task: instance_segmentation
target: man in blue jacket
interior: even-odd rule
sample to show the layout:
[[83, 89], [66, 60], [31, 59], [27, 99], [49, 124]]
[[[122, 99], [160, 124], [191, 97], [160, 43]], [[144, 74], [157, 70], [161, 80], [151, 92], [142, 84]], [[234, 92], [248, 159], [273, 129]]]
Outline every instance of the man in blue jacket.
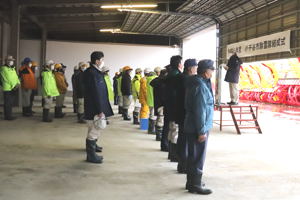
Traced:
[[86, 140], [86, 145], [87, 161], [94, 163], [102, 163], [103, 157], [96, 154], [96, 152], [101, 152], [102, 148], [96, 145], [96, 143], [100, 135], [100, 131], [98, 127], [95, 126], [94, 119], [95, 116], [102, 118], [108, 117], [114, 115], [108, 98], [107, 87], [104, 78], [104, 74], [100, 71], [104, 64], [104, 55], [101, 51], [96, 51], [91, 54], [91, 59], [90, 66], [84, 73], [83, 79], [84, 87], [84, 107], [85, 119], [87, 120], [88, 128], [88, 132]]
[[212, 91], [210, 79], [214, 70], [213, 64], [213, 60], [201, 60], [198, 64], [197, 75], [188, 78], [186, 84], [185, 105], [185, 109], [186, 115], [184, 123], [184, 132], [187, 134], [188, 146], [187, 179], [186, 188], [189, 192], [193, 193], [204, 194], [209, 194], [213, 192], [209, 189], [204, 188], [202, 181], [203, 169], [205, 158], [209, 131], [212, 127], [213, 120], [214, 104], [213, 92]]

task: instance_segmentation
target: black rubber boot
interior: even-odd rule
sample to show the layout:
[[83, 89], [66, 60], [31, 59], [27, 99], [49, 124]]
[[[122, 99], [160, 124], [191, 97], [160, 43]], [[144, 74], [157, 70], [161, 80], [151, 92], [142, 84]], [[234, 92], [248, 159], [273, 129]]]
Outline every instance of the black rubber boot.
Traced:
[[78, 113], [78, 104], [73, 104], [73, 113]]
[[79, 123], [83, 124], [87, 122], [84, 120], [84, 114], [82, 113], [77, 113], [78, 124]]
[[149, 119], [148, 125], [149, 123], [148, 128], [148, 134], [156, 134], [155, 129], [155, 120]]
[[178, 162], [177, 148], [177, 144], [171, 143], [170, 143], [169, 147], [170, 161], [173, 162]]
[[88, 162], [95, 163], [99, 164], [103, 162], [103, 157], [96, 154], [96, 140], [90, 140], [86, 139], [86, 150], [87, 156], [86, 161]]
[[28, 117], [32, 116], [32, 113], [30, 111], [30, 107], [23, 107], [22, 110], [22, 115], [26, 117]]
[[186, 174], [187, 172], [187, 164], [186, 166], [187, 163], [186, 162], [181, 160], [182, 159], [178, 159], [178, 163], [177, 168], [178, 173], [182, 174]]
[[123, 120], [128, 121], [132, 120], [131, 119], [131, 118], [128, 114], [128, 109], [123, 109]]
[[103, 148], [103, 147], [97, 145], [97, 139], [96, 142], [96, 152], [102, 152]]
[[123, 114], [122, 109], [122, 107], [120, 105], [118, 108], [118, 114]]
[[133, 112], [133, 124], [135, 125], [139, 125], [140, 123], [138, 118], [139, 114], [139, 112]]
[[211, 194], [212, 192], [213, 191], [209, 189], [204, 187], [202, 183], [202, 174], [198, 174], [200, 175], [193, 175], [191, 178], [192, 182], [191, 180], [191, 185], [187, 185], [188, 189], [189, 192], [191, 193], [195, 193], [205, 195]]
[[52, 119], [50, 118], [49, 109], [43, 109], [43, 122], [52, 122]]
[[156, 141], [161, 141], [161, 139], [163, 127], [156, 126], [156, 132], [155, 130], [156, 134]]
[[55, 107], [55, 118], [63, 118], [65, 115], [66, 114], [62, 112], [62, 107]]
[[17, 119], [15, 118], [17, 117], [13, 117], [12, 114], [12, 107], [10, 106], [4, 105], [4, 119], [10, 121]]

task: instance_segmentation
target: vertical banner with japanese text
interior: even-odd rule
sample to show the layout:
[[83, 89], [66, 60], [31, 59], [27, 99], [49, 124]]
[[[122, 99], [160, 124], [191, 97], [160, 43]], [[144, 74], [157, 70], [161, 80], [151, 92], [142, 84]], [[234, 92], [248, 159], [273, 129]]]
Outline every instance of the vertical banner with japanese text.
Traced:
[[234, 53], [236, 52], [239, 57], [246, 57], [260, 55], [274, 53], [290, 51], [290, 39], [291, 31], [289, 30], [287, 31], [281, 32], [256, 38], [240, 42], [227, 45], [227, 59]]

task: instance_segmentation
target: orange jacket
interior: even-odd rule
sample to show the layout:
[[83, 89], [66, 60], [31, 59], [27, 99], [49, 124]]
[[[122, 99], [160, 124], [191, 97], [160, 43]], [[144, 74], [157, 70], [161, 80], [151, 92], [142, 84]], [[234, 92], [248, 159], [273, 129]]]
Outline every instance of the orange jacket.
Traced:
[[27, 89], [33, 89], [33, 90], [37, 89], [37, 82], [35, 78], [34, 73], [30, 67], [25, 65], [24, 65], [19, 69], [19, 73], [21, 80], [21, 84], [22, 88]]
[[54, 72], [54, 74], [57, 86], [58, 89], [60, 94], [65, 94], [67, 91], [67, 87], [69, 86], [67, 86], [64, 74], [60, 72]]

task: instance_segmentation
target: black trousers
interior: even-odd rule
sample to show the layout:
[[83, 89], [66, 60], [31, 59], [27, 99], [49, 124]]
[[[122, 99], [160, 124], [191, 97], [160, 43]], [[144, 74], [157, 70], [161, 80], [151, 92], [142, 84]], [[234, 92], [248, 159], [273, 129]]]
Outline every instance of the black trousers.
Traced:
[[187, 134], [188, 148], [188, 153], [187, 172], [187, 176], [189, 177], [193, 177], [199, 175], [201, 175], [203, 172], [203, 168], [206, 156], [206, 152], [207, 146], [208, 137], [209, 133], [207, 133], [207, 139], [203, 142], [199, 143], [196, 134]]
[[5, 91], [3, 92], [4, 102], [4, 117], [6, 118], [10, 118], [12, 115], [12, 110], [13, 104], [15, 100], [14, 101], [17, 91], [18, 90], [14, 90], [10, 91]]
[[184, 125], [185, 124], [182, 123], [178, 124], [178, 131], [177, 148], [177, 153], [179, 157], [179, 163], [183, 165], [186, 165], [188, 156], [188, 146], [187, 137], [185, 133], [184, 132]]
[[164, 118], [164, 122], [162, 134], [161, 139], [161, 149], [168, 149], [169, 143], [168, 139], [169, 125], [169, 119], [168, 115], [165, 115]]

